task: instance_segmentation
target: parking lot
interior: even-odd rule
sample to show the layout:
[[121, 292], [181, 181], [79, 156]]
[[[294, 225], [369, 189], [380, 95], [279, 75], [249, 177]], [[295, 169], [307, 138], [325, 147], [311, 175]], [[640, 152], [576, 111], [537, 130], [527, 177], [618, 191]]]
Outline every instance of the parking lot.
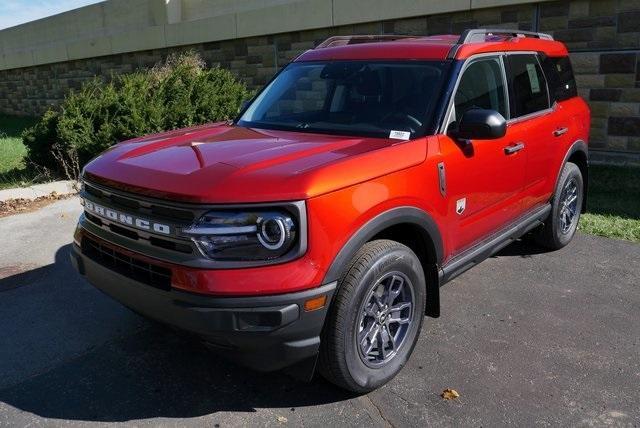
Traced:
[[[138, 425], [169, 425], [244, 426], [267, 425], [318, 426], [476, 426], [529, 425], [640, 426], [640, 245], [579, 234], [568, 247], [556, 253], [545, 253], [530, 244], [517, 242], [442, 288], [442, 318], [427, 320], [411, 360], [396, 379], [383, 388], [365, 396], [351, 396], [319, 378], [308, 384], [297, 382], [282, 374], [262, 374], [249, 371], [217, 357], [199, 344], [172, 331], [142, 319], [85, 283], [72, 269], [68, 260], [72, 232], [81, 207], [74, 197], [33, 212], [0, 219], [0, 425], [15, 426], [126, 422]], [[460, 398], [448, 402], [439, 396], [446, 387], [458, 390]]]

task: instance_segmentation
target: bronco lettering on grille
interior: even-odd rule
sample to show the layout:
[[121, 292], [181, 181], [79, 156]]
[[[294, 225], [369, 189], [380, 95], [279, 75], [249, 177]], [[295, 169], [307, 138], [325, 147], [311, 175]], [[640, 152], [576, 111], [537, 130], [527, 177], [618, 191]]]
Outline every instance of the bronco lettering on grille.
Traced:
[[108, 208], [102, 206], [85, 199], [84, 204], [85, 210], [91, 213], [108, 220], [137, 228], [142, 230], [151, 231], [167, 235], [171, 235], [171, 227], [167, 225], [159, 223], [156, 223], [146, 219], [140, 218], [127, 214]]

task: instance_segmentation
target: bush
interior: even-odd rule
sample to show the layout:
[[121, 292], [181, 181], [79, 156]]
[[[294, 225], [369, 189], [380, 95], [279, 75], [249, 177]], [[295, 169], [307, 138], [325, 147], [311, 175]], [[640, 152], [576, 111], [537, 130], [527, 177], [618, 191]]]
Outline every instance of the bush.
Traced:
[[79, 91], [70, 93], [58, 108], [47, 111], [38, 123], [23, 132], [23, 141], [27, 147], [29, 160], [52, 171], [74, 178], [78, 175], [80, 168], [91, 159], [117, 142], [142, 135], [211, 122], [230, 119], [236, 115], [243, 100], [251, 96], [245, 85], [236, 79], [229, 71], [218, 68], [207, 69], [201, 58], [193, 52], [169, 56], [166, 61], [147, 71], [117, 76], [107, 83], [97, 78], [83, 85]]

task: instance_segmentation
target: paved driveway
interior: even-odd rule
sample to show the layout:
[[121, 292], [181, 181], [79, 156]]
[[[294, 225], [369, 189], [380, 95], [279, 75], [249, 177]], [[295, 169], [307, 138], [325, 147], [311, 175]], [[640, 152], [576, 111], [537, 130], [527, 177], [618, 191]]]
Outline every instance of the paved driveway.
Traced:
[[[579, 235], [569, 247], [556, 253], [540, 253], [535, 247], [517, 243], [442, 288], [443, 316], [436, 320], [428, 319], [410, 362], [392, 383], [366, 396], [352, 396], [319, 379], [309, 384], [298, 383], [281, 374], [260, 374], [239, 368], [175, 333], [141, 319], [81, 281], [68, 264], [69, 243], [79, 210], [78, 199], [69, 199], [32, 213], [0, 219], [0, 426], [57, 425], [114, 422], [173, 425], [243, 426], [288, 424], [294, 426], [374, 425], [413, 426], [585, 425], [640, 426], [640, 245]], [[445, 401], [438, 396], [444, 388], [455, 388], [462, 396], [456, 401]]]

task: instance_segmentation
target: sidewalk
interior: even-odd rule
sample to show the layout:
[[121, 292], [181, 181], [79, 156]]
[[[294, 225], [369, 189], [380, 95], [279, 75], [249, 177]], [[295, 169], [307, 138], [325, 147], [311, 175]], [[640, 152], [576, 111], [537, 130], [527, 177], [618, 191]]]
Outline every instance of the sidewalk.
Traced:
[[62, 181], [58, 181], [34, 185], [33, 186], [0, 190], [0, 202], [4, 202], [11, 199], [25, 199], [32, 200], [43, 196], [47, 196], [54, 192], [60, 196], [76, 193], [77, 182], [72, 180], [64, 180]]

